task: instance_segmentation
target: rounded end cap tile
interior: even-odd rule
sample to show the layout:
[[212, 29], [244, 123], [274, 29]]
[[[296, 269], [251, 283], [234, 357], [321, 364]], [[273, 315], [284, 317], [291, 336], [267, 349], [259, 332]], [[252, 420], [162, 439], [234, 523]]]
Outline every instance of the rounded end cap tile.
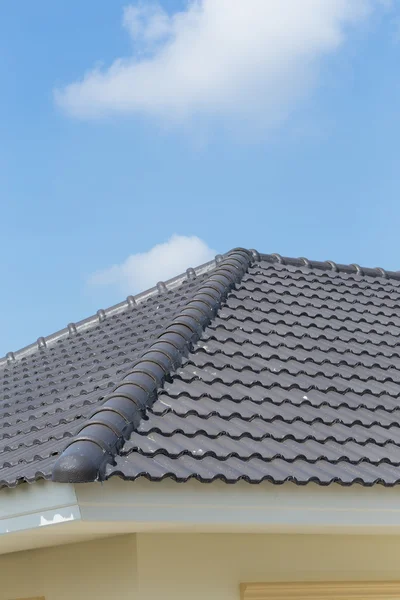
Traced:
[[92, 482], [97, 480], [99, 475], [99, 469], [104, 460], [104, 452], [93, 443], [84, 441], [75, 443], [68, 447], [55, 463], [52, 473], [52, 480], [61, 483], [77, 483]]

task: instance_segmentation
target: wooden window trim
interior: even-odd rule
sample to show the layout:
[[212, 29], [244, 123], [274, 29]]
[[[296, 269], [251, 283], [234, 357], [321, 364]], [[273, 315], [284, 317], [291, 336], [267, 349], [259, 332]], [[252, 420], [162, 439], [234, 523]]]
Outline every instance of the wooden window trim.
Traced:
[[14, 600], [45, 600], [45, 597], [43, 596], [39, 597], [28, 597], [13, 599]]
[[241, 596], [241, 600], [369, 600], [400, 600], [400, 581], [395, 582], [329, 582], [325, 583], [315, 582], [306, 583], [302, 582], [294, 583], [244, 583], [240, 585]]

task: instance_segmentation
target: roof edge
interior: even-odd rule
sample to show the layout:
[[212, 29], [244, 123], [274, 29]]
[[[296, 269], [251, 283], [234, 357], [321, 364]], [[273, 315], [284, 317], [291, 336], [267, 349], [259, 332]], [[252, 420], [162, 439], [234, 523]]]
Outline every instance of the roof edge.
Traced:
[[0, 367], [4, 366], [8, 364], [12, 365], [18, 360], [39, 351], [45, 351], [49, 345], [61, 339], [78, 334], [94, 327], [100, 322], [109, 317], [131, 309], [154, 296], [162, 295], [180, 286], [184, 281], [198, 277], [214, 270], [218, 264], [228, 253], [223, 255], [218, 254], [215, 258], [195, 268], [190, 267], [183, 273], [165, 281], [161, 281], [151, 288], [135, 295], [128, 295], [125, 300], [109, 307], [105, 309], [99, 309], [95, 314], [78, 321], [69, 323], [66, 327], [44, 337], [39, 337], [37, 341], [27, 345], [15, 351], [10, 351], [4, 356], [0, 358]]
[[[221, 260], [227, 257], [232, 251], [222, 255], [218, 255], [212, 260], [196, 268], [188, 268], [186, 272], [158, 284], [147, 290], [134, 295], [129, 295], [124, 301], [104, 309], [99, 309], [96, 314], [73, 323], [69, 323], [66, 327], [44, 337], [39, 337], [37, 341], [15, 351], [10, 351], [4, 356], [0, 358], [0, 367], [7, 365], [38, 351], [45, 351], [48, 345], [66, 337], [79, 334], [93, 327], [106, 318], [132, 308], [153, 296], [163, 294], [179, 286], [188, 278], [197, 277], [214, 270]], [[380, 267], [361, 267], [356, 264], [337, 264], [332, 261], [316, 261], [305, 258], [298, 258], [284, 257], [279, 254], [260, 253], [255, 250], [250, 250], [254, 260], [265, 260], [271, 263], [278, 263], [285, 265], [304, 267], [326, 271], [336, 271], [345, 273], [400, 280], [400, 271], [388, 271]]]
[[307, 267], [311, 269], [319, 269], [325, 271], [331, 271], [344, 273], [353, 275], [388, 278], [398, 280], [400, 280], [400, 271], [388, 271], [380, 267], [371, 268], [369, 267], [362, 267], [357, 264], [338, 264], [330, 260], [324, 261], [320, 261], [310, 260], [304, 257], [296, 258], [284, 257], [279, 254], [272, 254], [256, 253], [253, 251], [257, 257], [258, 260], [264, 260], [271, 263], [278, 263], [284, 265], [299, 267]]
[[166, 379], [182, 362], [183, 358], [189, 349], [200, 337], [205, 328], [213, 318], [231, 289], [240, 281], [257, 254], [246, 249], [236, 248], [220, 258], [211, 274], [193, 297], [170, 323], [117, 385], [69, 444], [55, 463], [52, 474], [52, 481], [64, 483], [83, 483], [102, 479], [106, 466], [117, 455], [118, 451], [134, 429], [138, 427], [146, 408], [153, 404], [157, 391]]

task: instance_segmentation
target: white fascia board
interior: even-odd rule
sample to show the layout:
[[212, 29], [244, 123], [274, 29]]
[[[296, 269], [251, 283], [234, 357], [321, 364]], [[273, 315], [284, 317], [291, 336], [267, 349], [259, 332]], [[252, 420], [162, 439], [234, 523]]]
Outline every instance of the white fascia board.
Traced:
[[380, 486], [368, 488], [357, 485], [346, 487], [335, 484], [325, 487], [314, 484], [299, 486], [290, 483], [279, 486], [267, 483], [253, 485], [242, 482], [228, 485], [221, 482], [206, 484], [191, 481], [181, 484], [168, 480], [153, 483], [146, 480], [131, 482], [114, 478], [102, 484], [82, 484], [75, 487], [82, 518], [85, 522], [125, 523], [128, 531], [191, 531], [214, 532], [335, 533], [400, 534], [400, 488], [387, 488]]
[[30, 533], [33, 548], [37, 535], [58, 539], [63, 544], [60, 533], [70, 534], [78, 540], [83, 534], [98, 535], [153, 531], [186, 532], [219, 532], [324, 533], [400, 534], [400, 488], [385, 488], [381, 486], [367, 488], [356, 485], [348, 488], [335, 485], [324, 487], [313, 484], [301, 487], [289, 483], [281, 486], [269, 484], [252, 485], [242, 482], [232, 485], [222, 483], [202, 484], [195, 481], [179, 484], [170, 480], [154, 483], [144, 480], [129, 482], [115, 478], [103, 483], [70, 485], [42, 481], [0, 491], [0, 553], [6, 550], [6, 539], [15, 534]]
[[56, 485], [51, 482], [39, 481], [32, 484], [22, 484], [14, 488], [3, 488], [0, 492], [0, 536], [6, 534], [55, 525], [81, 520], [81, 515], [73, 485]]
[[75, 504], [70, 506], [57, 508], [46, 511], [40, 511], [8, 518], [0, 521], [0, 535], [9, 533], [25, 531], [38, 528], [47, 527], [51, 525], [59, 525], [64, 523], [80, 521], [81, 519], [79, 507]]

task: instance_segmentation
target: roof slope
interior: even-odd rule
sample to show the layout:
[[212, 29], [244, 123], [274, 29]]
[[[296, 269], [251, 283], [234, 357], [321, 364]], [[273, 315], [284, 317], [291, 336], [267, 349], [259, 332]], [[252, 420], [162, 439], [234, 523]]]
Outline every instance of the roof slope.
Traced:
[[206, 329], [186, 362], [159, 394], [157, 400], [117, 458], [115, 465], [107, 467], [107, 476], [119, 475], [132, 479], [142, 475], [155, 480], [168, 476], [183, 482], [192, 476], [205, 482], [218, 478], [231, 482], [243, 479], [256, 483], [266, 479], [278, 484], [290, 479], [300, 484], [312, 481], [325, 484], [335, 481], [345, 484], [359, 482], [368, 485], [378, 481], [390, 485], [400, 481], [400, 327], [398, 275], [385, 278], [378, 271], [369, 276], [353, 267], [347, 271], [328, 265], [311, 265], [262, 255], [250, 268], [211, 324]]
[[0, 480], [7, 485], [44, 476], [59, 481], [83, 481], [113, 477], [186, 480], [193, 477], [207, 483], [218, 478], [231, 483], [241, 479], [256, 483], [263, 481], [328, 484], [332, 482], [393, 485], [400, 482], [400, 275], [381, 270], [306, 261], [235, 250], [200, 270], [196, 278], [175, 280], [173, 290], [143, 299], [143, 303], [99, 317], [97, 325], [67, 335], [3, 366], [4, 396], [0, 404], [4, 435], [0, 442]]
[[67, 328], [16, 353], [9, 353], [6, 358], [0, 360], [0, 485], [12, 486], [21, 481], [33, 481], [39, 478], [51, 478], [53, 466], [58, 456], [83, 426], [107, 394], [133, 365], [163, 329], [183, 307], [207, 278], [216, 265], [215, 261], [194, 270], [190, 268], [185, 275], [163, 283], [143, 294], [128, 297], [126, 301], [105, 311], [99, 310], [96, 316], [76, 324], [70, 324]]

